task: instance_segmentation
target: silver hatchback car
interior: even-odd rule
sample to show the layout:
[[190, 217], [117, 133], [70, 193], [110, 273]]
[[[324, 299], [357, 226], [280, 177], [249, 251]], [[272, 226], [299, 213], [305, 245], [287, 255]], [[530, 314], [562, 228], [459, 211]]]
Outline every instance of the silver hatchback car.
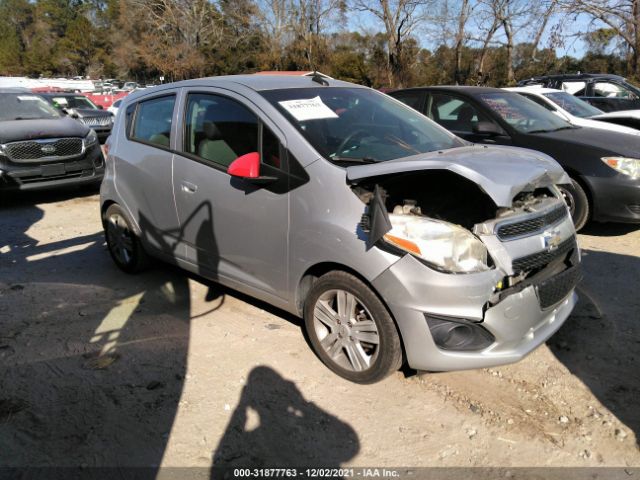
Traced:
[[376, 382], [406, 363], [412, 369], [433, 371], [478, 368], [518, 361], [542, 343], [562, 325], [575, 305], [580, 259], [574, 228], [556, 185], [571, 182], [560, 166], [545, 154], [517, 148], [480, 146], [465, 142], [407, 106], [375, 90], [319, 76], [310, 77], [243, 75], [184, 81], [134, 93], [123, 100], [108, 146], [107, 168], [101, 191], [102, 216], [109, 250], [116, 264], [128, 273], [142, 269], [149, 254], [303, 317], [309, 340], [317, 356], [336, 373], [358, 384]]

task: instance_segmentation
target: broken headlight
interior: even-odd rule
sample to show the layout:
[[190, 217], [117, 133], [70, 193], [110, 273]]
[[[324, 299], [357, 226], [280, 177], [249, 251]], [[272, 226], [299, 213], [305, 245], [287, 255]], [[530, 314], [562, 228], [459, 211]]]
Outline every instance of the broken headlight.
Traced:
[[387, 243], [404, 251], [411, 253], [436, 267], [437, 269], [452, 273], [468, 273], [488, 270], [488, 253], [484, 244], [469, 231], [455, 224], [429, 218], [412, 215], [405, 215], [389, 214], [392, 229], [384, 235], [384, 239]]

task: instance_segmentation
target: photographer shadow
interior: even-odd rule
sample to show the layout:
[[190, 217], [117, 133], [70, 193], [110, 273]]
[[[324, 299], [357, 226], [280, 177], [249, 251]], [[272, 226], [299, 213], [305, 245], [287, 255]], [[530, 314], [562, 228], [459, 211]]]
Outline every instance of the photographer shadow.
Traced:
[[234, 411], [226, 430], [213, 455], [211, 478], [224, 478], [224, 471], [219, 467], [260, 468], [280, 468], [310, 466], [328, 468], [338, 468], [345, 462], [355, 457], [360, 447], [358, 436], [351, 426], [323, 410], [315, 404], [306, 400], [293, 382], [284, 379], [274, 370], [265, 366], [258, 366], [251, 371], [246, 384], [242, 391], [240, 400]]

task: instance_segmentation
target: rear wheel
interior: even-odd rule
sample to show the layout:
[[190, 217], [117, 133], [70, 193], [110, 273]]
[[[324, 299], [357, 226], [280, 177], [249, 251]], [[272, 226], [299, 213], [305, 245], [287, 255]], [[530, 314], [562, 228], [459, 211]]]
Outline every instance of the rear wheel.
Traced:
[[572, 218], [577, 232], [585, 226], [589, 219], [590, 211], [589, 201], [586, 193], [579, 183], [572, 179], [571, 185], [560, 185], [559, 188], [569, 209]]
[[119, 268], [128, 273], [135, 273], [144, 269], [148, 264], [148, 257], [142, 246], [129, 221], [127, 216], [119, 205], [113, 204], [106, 210], [104, 218], [104, 226], [107, 245], [112, 258]]
[[305, 302], [304, 315], [305, 325], [309, 339], [316, 354], [329, 368], [339, 375], [353, 382], [367, 384], [381, 380], [399, 368], [402, 361], [401, 342], [394, 322], [386, 308], [374, 292], [358, 278], [345, 272], [335, 271], [322, 276], [313, 286]]

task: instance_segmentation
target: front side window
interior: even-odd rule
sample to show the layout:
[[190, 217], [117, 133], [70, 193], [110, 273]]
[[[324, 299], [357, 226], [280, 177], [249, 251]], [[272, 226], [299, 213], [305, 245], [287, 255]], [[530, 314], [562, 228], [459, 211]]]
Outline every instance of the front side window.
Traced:
[[392, 160], [427, 152], [461, 146], [465, 143], [419, 113], [379, 92], [362, 88], [324, 87], [314, 87], [265, 91], [260, 93], [280, 111], [313, 147], [325, 158], [334, 162], [368, 162]]
[[565, 92], [552, 92], [542, 94], [551, 100], [555, 104], [567, 111], [571, 114], [578, 117], [585, 118], [604, 113], [602, 111], [588, 103], [576, 97]]
[[175, 95], [171, 95], [142, 101], [138, 104], [131, 136], [134, 139], [160, 146], [169, 148], [170, 144], [173, 111], [175, 102]]
[[600, 97], [613, 98], [629, 100], [638, 100], [638, 95], [629, 89], [621, 85], [609, 82], [596, 82], [593, 87], [594, 97]]
[[509, 92], [483, 93], [478, 95], [478, 98], [484, 102], [488, 107], [507, 123], [517, 131], [523, 133], [541, 133], [555, 131], [570, 128], [576, 128], [570, 124], [539, 105], [515, 93]]
[[28, 93], [4, 93], [0, 95], [0, 121], [17, 120], [42, 119], [51, 119], [60, 118], [60, 113], [46, 101], [39, 96]]
[[184, 152], [227, 168], [236, 158], [245, 154], [259, 151], [258, 144], [258, 119], [250, 110], [235, 100], [216, 95], [196, 93], [188, 95], [185, 123], [184, 144]]
[[471, 102], [461, 98], [442, 93], [432, 93], [432, 104], [430, 110], [430, 117], [449, 130], [464, 133], [473, 133], [475, 126], [481, 121], [488, 121]]

